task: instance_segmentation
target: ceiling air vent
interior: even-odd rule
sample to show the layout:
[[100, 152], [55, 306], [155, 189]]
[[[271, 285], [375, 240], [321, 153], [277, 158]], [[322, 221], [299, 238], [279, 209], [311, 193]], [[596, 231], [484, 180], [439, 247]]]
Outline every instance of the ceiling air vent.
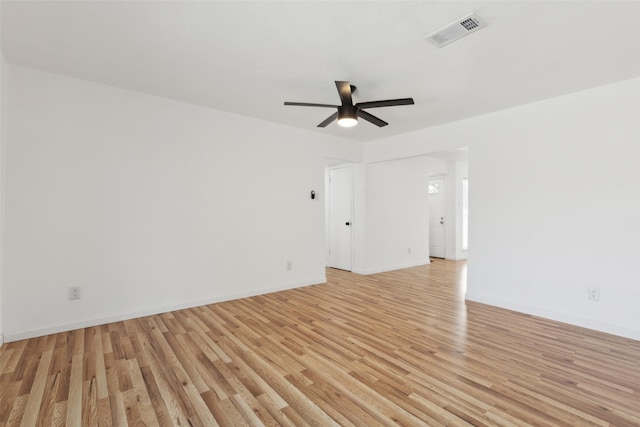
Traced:
[[483, 21], [476, 15], [472, 13], [441, 29], [424, 37], [426, 39], [438, 47], [442, 47], [482, 28], [486, 27], [486, 23]]

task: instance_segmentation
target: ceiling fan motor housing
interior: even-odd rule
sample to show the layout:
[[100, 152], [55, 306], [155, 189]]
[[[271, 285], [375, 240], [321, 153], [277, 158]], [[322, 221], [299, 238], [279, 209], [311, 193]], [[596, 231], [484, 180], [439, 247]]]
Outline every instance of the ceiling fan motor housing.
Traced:
[[348, 118], [352, 118], [356, 120], [357, 120], [357, 118], [358, 108], [352, 105], [341, 105], [343, 106], [338, 106], [338, 117], [339, 119]]

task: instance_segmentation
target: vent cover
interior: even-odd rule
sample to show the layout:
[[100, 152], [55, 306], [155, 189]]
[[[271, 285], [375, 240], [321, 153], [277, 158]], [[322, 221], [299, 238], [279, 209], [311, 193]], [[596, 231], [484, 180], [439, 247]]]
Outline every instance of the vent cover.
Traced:
[[482, 28], [486, 27], [486, 23], [480, 19], [477, 15], [472, 13], [441, 29], [424, 37], [426, 39], [438, 47], [442, 47], [465, 36]]

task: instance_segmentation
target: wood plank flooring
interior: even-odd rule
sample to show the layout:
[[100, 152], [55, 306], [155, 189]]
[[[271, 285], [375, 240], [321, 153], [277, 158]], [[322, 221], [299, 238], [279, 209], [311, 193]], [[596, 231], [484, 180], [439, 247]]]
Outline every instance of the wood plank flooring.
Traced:
[[430, 265], [368, 276], [328, 270], [328, 283], [10, 343], [0, 348], [0, 425], [49, 426], [136, 425], [223, 426], [266, 425], [303, 426], [357, 425], [504, 426], [640, 426], [640, 342], [621, 338], [462, 300], [466, 262], [438, 260]]

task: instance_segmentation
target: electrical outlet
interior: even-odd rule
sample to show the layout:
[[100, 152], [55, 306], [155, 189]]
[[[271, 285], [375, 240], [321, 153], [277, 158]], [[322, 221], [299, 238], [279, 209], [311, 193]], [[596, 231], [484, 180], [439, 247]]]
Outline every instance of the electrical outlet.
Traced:
[[600, 292], [599, 288], [595, 287], [589, 287], [588, 290], [588, 299], [594, 301], [599, 301], [600, 297]]
[[286, 269], [287, 271], [291, 271], [292, 269], [292, 261], [287, 261], [286, 265]]
[[409, 247], [407, 252], [409, 253], [407, 254], [411, 254], [412, 253], [412, 249], [413, 248]]
[[70, 287], [69, 290], [69, 299], [72, 300], [77, 300], [81, 298], [80, 287], [78, 286], [74, 287]]

